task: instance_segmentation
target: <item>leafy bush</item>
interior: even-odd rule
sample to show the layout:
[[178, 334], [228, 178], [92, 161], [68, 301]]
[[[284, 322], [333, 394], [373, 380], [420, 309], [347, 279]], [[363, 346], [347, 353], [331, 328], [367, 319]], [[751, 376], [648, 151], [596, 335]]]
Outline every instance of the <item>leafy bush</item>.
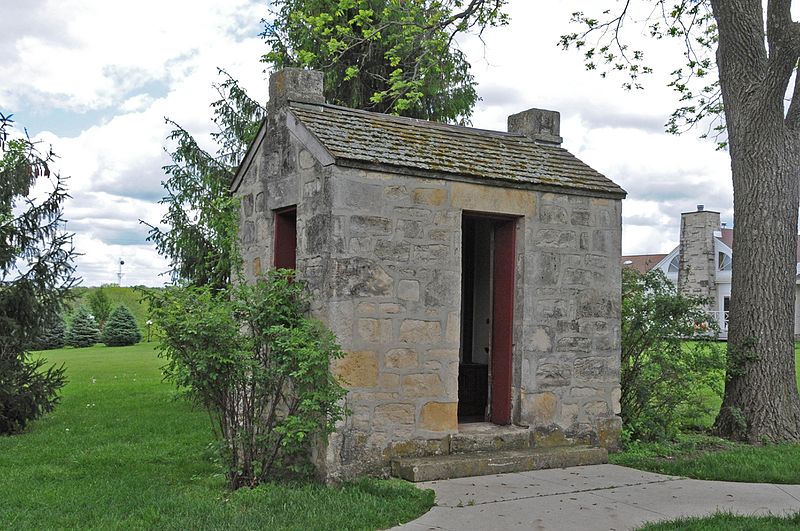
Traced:
[[700, 390], [707, 390], [721, 396], [725, 363], [723, 349], [715, 342], [717, 326], [715, 320], [705, 313], [705, 299], [679, 294], [675, 286], [660, 270], [643, 274], [626, 267], [623, 271], [622, 306], [621, 401], [621, 415], [623, 419], [623, 437], [632, 440], [638, 439], [650, 441], [674, 437], [685, 419], [711, 413], [704, 395]]
[[100, 338], [100, 333], [97, 325], [93, 317], [85, 307], [80, 307], [73, 317], [67, 332], [66, 339], [66, 344], [75, 347], [87, 347], [92, 346], [99, 342]]
[[104, 288], [100, 287], [90, 292], [87, 297], [87, 301], [92, 314], [99, 326], [100, 330], [104, 329], [106, 322], [111, 314], [112, 310], [112, 304]]
[[307, 300], [302, 283], [294, 280], [291, 271], [280, 270], [252, 285], [247, 284], [218, 291], [206, 287], [172, 288], [156, 294], [151, 302], [154, 317], [163, 331], [159, 349], [167, 361], [166, 372], [175, 383], [208, 410], [213, 420], [227, 467], [230, 487], [254, 486], [267, 480], [309, 476], [314, 471], [310, 458], [312, 446], [332, 431], [334, 424], [344, 413], [338, 402], [346, 393], [329, 372], [331, 360], [343, 355], [332, 333], [319, 323], [306, 317]]
[[142, 336], [133, 316], [126, 306], [118, 305], [110, 315], [108, 319], [101, 335], [101, 341], [108, 346], [124, 346], [136, 344], [140, 341]]
[[47, 320], [41, 331], [32, 341], [30, 345], [30, 349], [35, 350], [48, 350], [61, 348], [65, 346], [66, 336], [66, 325], [63, 318], [60, 314], [56, 314]]

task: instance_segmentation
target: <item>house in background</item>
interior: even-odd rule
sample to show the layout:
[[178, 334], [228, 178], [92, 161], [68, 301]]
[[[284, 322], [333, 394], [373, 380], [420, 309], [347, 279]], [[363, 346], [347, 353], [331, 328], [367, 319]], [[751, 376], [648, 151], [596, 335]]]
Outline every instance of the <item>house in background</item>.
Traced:
[[[727, 339], [729, 306], [731, 289], [731, 274], [733, 259], [733, 229], [720, 222], [720, 212], [705, 210], [704, 205], [697, 205], [697, 211], [682, 213], [679, 245], [667, 254], [630, 255], [622, 257], [623, 267], [631, 267], [643, 273], [655, 269], [660, 269], [683, 293], [705, 297], [710, 301], [709, 312], [718, 322], [720, 329], [720, 339]], [[795, 290], [795, 335], [800, 334], [800, 287]], [[797, 252], [797, 281], [800, 286], [800, 245]]]
[[331, 327], [347, 355], [331, 368], [347, 385], [346, 407], [352, 412], [317, 451], [316, 463], [321, 474], [332, 480], [392, 472], [410, 480], [423, 480], [605, 461], [606, 449], [617, 446], [620, 429], [620, 286], [621, 204], [625, 191], [561, 147], [559, 113], [534, 108], [509, 117], [509, 132], [489, 131], [398, 117], [325, 104], [321, 72], [285, 69], [271, 75], [267, 119], [239, 168], [231, 188], [240, 201], [240, 248], [247, 275], [251, 280], [270, 267], [294, 267], [310, 289], [313, 315]]

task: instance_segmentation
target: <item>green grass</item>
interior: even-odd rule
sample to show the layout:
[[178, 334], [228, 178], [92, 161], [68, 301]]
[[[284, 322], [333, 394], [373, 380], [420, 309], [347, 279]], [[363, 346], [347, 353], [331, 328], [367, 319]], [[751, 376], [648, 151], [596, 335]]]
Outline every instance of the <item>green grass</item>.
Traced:
[[800, 445], [790, 444], [756, 446], [740, 443], [736, 443], [715, 437], [698, 434], [684, 434], [679, 437], [677, 441], [664, 443], [634, 443], [624, 452], [609, 455], [609, 461], [615, 464], [653, 472], [707, 480], [714, 480], [792, 484], [798, 483], [800, 476]]
[[0, 437], [0, 527], [12, 529], [92, 528], [115, 529], [224, 529], [228, 528], [297, 529], [371, 529], [386, 528], [415, 518], [433, 506], [433, 491], [422, 491], [402, 481], [364, 480], [332, 489], [319, 485], [264, 485], [253, 490], [226, 491], [221, 468], [213, 463], [212, 439], [207, 416], [176, 397], [172, 385], [163, 382], [152, 344], [141, 344], [129, 347], [102, 347], [54, 350], [42, 353], [50, 362], [65, 363], [69, 382], [63, 391], [63, 400], [53, 413], [34, 423], [28, 432], [11, 437]]
[[783, 517], [777, 516], [739, 516], [726, 513], [720, 513], [709, 517], [689, 518], [683, 518], [646, 525], [640, 528], [643, 531], [667, 531], [671, 530], [692, 531], [729, 531], [774, 530], [778, 531], [787, 530], [796, 530], [800, 528], [800, 512]]

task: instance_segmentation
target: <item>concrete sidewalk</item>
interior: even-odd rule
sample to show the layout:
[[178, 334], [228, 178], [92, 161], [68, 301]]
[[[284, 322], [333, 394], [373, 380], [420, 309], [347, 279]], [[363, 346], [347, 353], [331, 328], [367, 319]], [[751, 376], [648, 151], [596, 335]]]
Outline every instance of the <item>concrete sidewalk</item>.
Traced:
[[396, 528], [409, 531], [434, 530], [613, 530], [634, 529], [645, 523], [685, 516], [699, 516], [724, 511], [747, 515], [784, 514], [800, 511], [800, 485], [755, 484], [693, 480], [650, 473], [614, 465], [589, 466], [437, 481], [416, 484], [421, 488], [432, 488], [436, 493], [436, 506], [421, 518]]

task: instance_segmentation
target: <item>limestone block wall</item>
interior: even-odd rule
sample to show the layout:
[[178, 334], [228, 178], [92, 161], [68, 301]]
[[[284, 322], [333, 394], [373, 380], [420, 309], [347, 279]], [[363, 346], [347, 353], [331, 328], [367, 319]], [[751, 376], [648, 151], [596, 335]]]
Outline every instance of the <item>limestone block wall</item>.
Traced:
[[512, 421], [530, 428], [536, 445], [587, 443], [614, 446], [619, 430], [619, 383], [620, 201], [418, 177], [341, 167], [319, 159], [317, 152], [285, 127], [286, 113], [279, 109], [271, 114], [265, 138], [235, 192], [241, 201], [241, 251], [248, 279], [272, 267], [274, 210], [297, 204], [297, 268], [312, 292], [313, 314], [331, 327], [348, 355], [331, 368], [349, 387], [346, 404], [351, 413], [316, 456], [322, 473], [330, 478], [346, 478], [365, 473], [387, 473], [390, 459], [398, 455], [427, 455], [449, 452], [449, 436], [458, 432], [457, 415], [461, 293], [461, 223], [463, 211], [509, 215], [516, 217], [516, 266], [512, 374]]
[[714, 231], [720, 230], [720, 213], [712, 211], [700, 210], [695, 212], [683, 213], [681, 217], [680, 250], [680, 261], [678, 277], [678, 287], [681, 293], [691, 295], [704, 297], [710, 299], [709, 309], [717, 309], [716, 292], [716, 263], [714, 239]]
[[616, 447], [621, 423], [619, 417], [620, 304], [621, 282], [620, 260], [621, 232], [621, 201], [617, 200], [550, 193], [537, 193], [537, 210], [525, 232], [526, 264], [524, 337], [521, 367], [521, 406], [519, 410], [519, 423], [531, 427], [535, 444], [541, 446], [581, 443]]

